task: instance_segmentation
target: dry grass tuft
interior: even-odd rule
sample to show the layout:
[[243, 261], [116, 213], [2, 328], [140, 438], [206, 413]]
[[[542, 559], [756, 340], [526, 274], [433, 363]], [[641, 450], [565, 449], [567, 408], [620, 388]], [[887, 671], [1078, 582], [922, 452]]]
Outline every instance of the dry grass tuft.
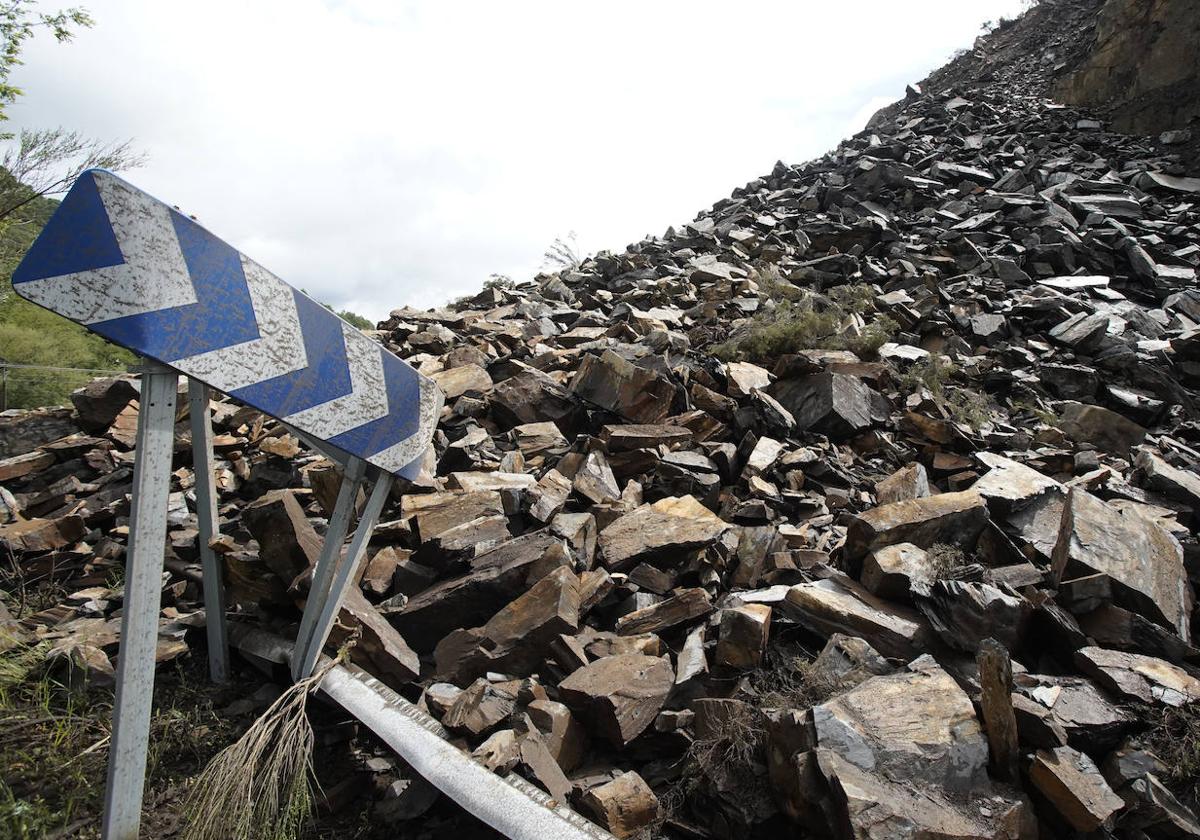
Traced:
[[1147, 734], [1150, 748], [1163, 762], [1167, 768], [1165, 783], [1183, 802], [1193, 808], [1200, 806], [1200, 709], [1194, 703], [1177, 708], [1165, 706], [1159, 710], [1151, 710], [1146, 718], [1154, 720], [1151, 730]]
[[812, 658], [804, 649], [794, 645], [775, 645], [768, 649], [764, 665], [749, 675], [750, 683], [761, 708], [805, 709], [823, 702], [833, 693], [833, 687], [813, 666]]
[[184, 807], [189, 824], [183, 840], [292, 840], [305, 832], [313, 818], [313, 761], [314, 735], [307, 713], [307, 699], [331, 668], [347, 656], [352, 640], [343, 647], [336, 658], [322, 665], [314, 674], [294, 684], [276, 700], [239, 739], [216, 756], [194, 782]]
[[930, 562], [930, 567], [935, 580], [948, 579], [954, 578], [955, 572], [970, 564], [963, 551], [959, 546], [943, 543], [935, 543], [927, 550], [927, 556]]

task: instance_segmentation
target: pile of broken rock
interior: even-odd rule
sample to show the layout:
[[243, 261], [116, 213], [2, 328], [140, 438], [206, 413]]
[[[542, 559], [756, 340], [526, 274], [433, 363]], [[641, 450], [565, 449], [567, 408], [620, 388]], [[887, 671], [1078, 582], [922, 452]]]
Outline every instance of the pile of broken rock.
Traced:
[[[1196, 387], [1200, 383], [1199, 180], [1186, 177], [1166, 148], [1106, 131], [1086, 114], [1053, 105], [1002, 74], [965, 90], [918, 93], [818, 162], [776, 168], [679, 229], [524, 284], [498, 284], [442, 310], [397, 310], [374, 334], [439, 384], [448, 399], [424, 476], [396, 489], [331, 644], [357, 632], [353, 662], [428, 709], [479, 760], [500, 773], [520, 773], [619, 836], [770, 837], [798, 822], [806, 836], [1008, 838], [1112, 832], [1125, 837], [1200, 837], [1186, 781], [1155, 752], [1155, 721], [1200, 699], [1200, 655], [1191, 633], [1200, 487]], [[4, 417], [0, 539], [25, 577], [55, 577], [71, 592], [64, 602], [8, 623], [21, 637], [51, 640], [51, 654], [96, 680], [111, 674], [128, 506], [137, 382], [100, 380], [74, 395], [75, 408]], [[232, 617], [292, 634], [339, 476], [272, 421], [228, 402], [214, 405], [224, 559]], [[180, 418], [159, 659], [185, 651], [188, 630], [202, 624], [185, 421]], [[800, 312], [834, 317], [837, 329], [804, 346]], [[794, 345], [765, 358], [751, 338], [784, 326]]]

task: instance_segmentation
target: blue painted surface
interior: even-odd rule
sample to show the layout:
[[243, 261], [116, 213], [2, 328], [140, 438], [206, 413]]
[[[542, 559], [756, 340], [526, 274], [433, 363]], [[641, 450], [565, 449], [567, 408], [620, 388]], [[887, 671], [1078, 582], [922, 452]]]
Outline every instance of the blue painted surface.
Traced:
[[94, 180], [85, 173], [72, 187], [12, 276], [12, 283], [16, 285], [32, 280], [91, 270], [121, 264], [124, 260]]
[[198, 303], [95, 323], [90, 328], [117, 344], [136, 349], [142, 355], [169, 362], [259, 338], [259, 330], [238, 252], [194, 222], [172, 209], [171, 217], [197, 296]]
[[255, 405], [270, 406], [269, 413], [279, 417], [284, 417], [350, 393], [352, 385], [347, 360], [341, 319], [319, 304], [296, 291], [294, 295], [303, 332], [305, 349], [311, 365], [295, 372], [279, 376], [233, 392], [231, 396]]
[[[170, 217], [178, 243], [175, 260], [181, 255], [197, 302], [85, 324], [89, 329], [138, 354], [188, 371], [188, 358], [259, 339], [260, 328], [239, 252], [173, 208]], [[291, 289], [308, 366], [231, 391], [230, 396], [286, 422], [289, 416], [353, 393], [353, 384], [342, 319], [304, 294]], [[92, 170], [81, 175], [14, 274], [14, 286], [20, 295], [24, 284], [87, 272], [124, 265], [124, 257], [108, 213], [113, 212], [96, 186], [97, 177], [117, 179], [110, 174]], [[388, 409], [387, 413], [332, 436], [326, 442], [341, 451], [369, 460], [422, 430], [421, 389], [434, 387], [404, 361], [377, 344], [382, 363]], [[393, 471], [408, 478], [416, 474], [415, 461]], [[432, 437], [427, 399], [424, 435]], [[53, 310], [55, 306], [35, 299], [28, 285], [24, 295]], [[95, 294], [89, 286], [80, 282], [79, 295]]]
[[418, 375], [411, 367], [391, 354], [383, 351], [383, 364], [389, 408], [389, 416], [365, 424], [330, 439], [329, 443], [349, 451], [363, 451], [380, 452], [417, 432], [417, 417], [413, 414], [397, 423], [397, 418], [403, 418], [405, 414], [396, 407], [407, 405], [418, 399]]

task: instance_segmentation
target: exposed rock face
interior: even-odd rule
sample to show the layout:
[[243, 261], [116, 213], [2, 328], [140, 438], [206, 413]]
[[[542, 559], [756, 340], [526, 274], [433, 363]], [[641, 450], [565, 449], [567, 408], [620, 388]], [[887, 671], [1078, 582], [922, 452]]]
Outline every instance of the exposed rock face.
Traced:
[[1200, 40], [1200, 9], [1187, 0], [1106, 0], [1096, 19], [1094, 43], [1082, 64], [1058, 84], [1054, 91], [1067, 102], [1110, 110], [1116, 130], [1140, 134], [1155, 134], [1175, 129], [1186, 129], [1193, 120], [1200, 119], [1200, 58], [1194, 45]]

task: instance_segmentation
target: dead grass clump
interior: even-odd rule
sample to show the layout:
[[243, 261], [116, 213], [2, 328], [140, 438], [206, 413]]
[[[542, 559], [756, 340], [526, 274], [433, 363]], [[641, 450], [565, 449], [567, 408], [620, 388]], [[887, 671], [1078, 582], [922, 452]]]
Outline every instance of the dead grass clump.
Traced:
[[829, 698], [833, 691], [833, 687], [828, 680], [814, 668], [812, 659], [803, 648], [793, 645], [776, 645], [767, 650], [763, 666], [750, 674], [749, 680], [759, 706], [765, 709], [805, 709], [818, 704]]
[[940, 543], [935, 543], [928, 549], [927, 554], [934, 580], [952, 579], [957, 571], [968, 565], [968, 561], [962, 549], [952, 544]]
[[184, 808], [189, 818], [184, 840], [292, 840], [304, 831], [312, 817], [312, 757], [314, 738], [306, 710], [308, 696], [326, 672], [322, 670], [298, 682], [280, 696], [241, 738], [218, 754], [195, 781]]
[[741, 805], [769, 801], [771, 795], [766, 770], [768, 736], [767, 719], [759, 709], [749, 703], [731, 704], [726, 714], [709, 721], [705, 735], [695, 739], [679, 762], [679, 776], [659, 794], [659, 819], [644, 832], [646, 837], [659, 837], [665, 821], [683, 816], [691, 804], [695, 805], [697, 799], [714, 799], [719, 804], [735, 789]]
[[1155, 722], [1148, 734], [1149, 745], [1154, 753], [1162, 760], [1167, 769], [1165, 783], [1180, 799], [1193, 808], [1200, 806], [1200, 710], [1194, 703], [1177, 708], [1166, 706], [1159, 710], [1154, 710], [1147, 716]]

